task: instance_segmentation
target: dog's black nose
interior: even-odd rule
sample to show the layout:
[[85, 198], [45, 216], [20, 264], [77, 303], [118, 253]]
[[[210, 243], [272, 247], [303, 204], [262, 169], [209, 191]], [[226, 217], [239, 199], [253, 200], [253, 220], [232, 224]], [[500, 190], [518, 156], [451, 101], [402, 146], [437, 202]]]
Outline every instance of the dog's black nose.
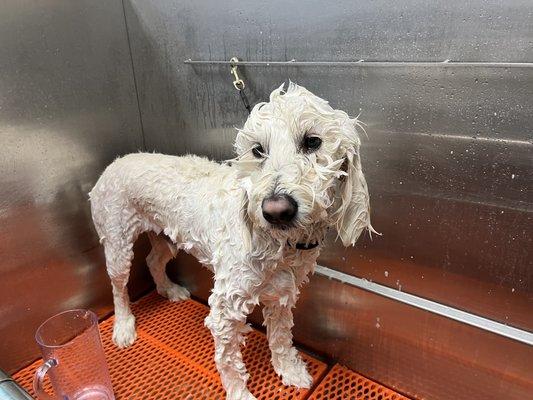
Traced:
[[283, 195], [274, 195], [264, 199], [262, 203], [262, 209], [263, 217], [270, 223], [274, 225], [285, 225], [291, 222], [296, 216], [298, 208], [298, 204], [291, 196], [282, 194]]

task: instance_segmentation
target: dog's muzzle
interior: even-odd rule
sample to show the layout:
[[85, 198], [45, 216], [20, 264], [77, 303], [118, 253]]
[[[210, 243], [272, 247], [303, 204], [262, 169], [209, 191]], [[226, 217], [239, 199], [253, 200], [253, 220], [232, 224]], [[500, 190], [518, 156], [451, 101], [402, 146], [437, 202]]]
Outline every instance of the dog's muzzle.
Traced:
[[280, 226], [289, 226], [296, 216], [298, 209], [298, 203], [289, 195], [282, 194], [280, 195], [274, 195], [264, 199], [262, 203], [262, 214], [266, 221], [273, 225]]

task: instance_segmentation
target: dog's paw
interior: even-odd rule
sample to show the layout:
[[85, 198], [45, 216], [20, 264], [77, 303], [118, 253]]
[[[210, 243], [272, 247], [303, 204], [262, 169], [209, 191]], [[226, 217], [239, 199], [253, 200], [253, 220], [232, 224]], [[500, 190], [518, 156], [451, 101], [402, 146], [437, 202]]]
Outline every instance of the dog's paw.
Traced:
[[242, 400], [256, 400], [258, 399], [249, 392], [248, 391], [245, 395], [245, 397], [242, 397]]
[[188, 290], [180, 285], [175, 284], [165, 288], [158, 288], [157, 290], [160, 295], [164, 297], [173, 302], [177, 302], [186, 300], [190, 298], [190, 294]]
[[114, 343], [120, 348], [124, 348], [129, 346], [133, 344], [137, 336], [135, 326], [135, 318], [133, 315], [127, 316], [129, 317], [119, 319], [115, 319], [112, 338]]
[[226, 396], [226, 400], [257, 400], [257, 398], [250, 393], [247, 389], [246, 389], [231, 393], [228, 392]]
[[278, 368], [275, 368], [277, 374], [281, 376], [283, 384], [287, 386], [294, 386], [298, 388], [305, 389], [309, 389], [313, 383], [313, 379], [307, 370], [306, 363], [297, 354], [297, 356], [288, 360], [283, 360]]

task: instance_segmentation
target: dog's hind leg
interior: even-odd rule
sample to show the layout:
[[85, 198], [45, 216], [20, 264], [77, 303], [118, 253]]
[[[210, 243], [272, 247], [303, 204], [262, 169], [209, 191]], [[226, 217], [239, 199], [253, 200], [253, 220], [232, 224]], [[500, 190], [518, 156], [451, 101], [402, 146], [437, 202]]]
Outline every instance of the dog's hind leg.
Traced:
[[116, 245], [122, 241], [113, 242], [106, 239], [105, 245], [105, 253], [107, 266], [107, 270], [111, 280], [113, 296], [115, 316], [113, 330], [113, 342], [119, 347], [123, 348], [132, 345], [136, 338], [135, 319], [130, 308], [130, 302], [127, 287], [133, 255], [132, 244], [128, 244], [124, 246]]
[[157, 291], [162, 296], [167, 298], [171, 301], [180, 301], [188, 299], [191, 296], [187, 289], [171, 281], [166, 274], [166, 266], [169, 261], [177, 255], [177, 248], [161, 237], [150, 231], [148, 235], [152, 248], [146, 259], [149, 269], [156, 285]]

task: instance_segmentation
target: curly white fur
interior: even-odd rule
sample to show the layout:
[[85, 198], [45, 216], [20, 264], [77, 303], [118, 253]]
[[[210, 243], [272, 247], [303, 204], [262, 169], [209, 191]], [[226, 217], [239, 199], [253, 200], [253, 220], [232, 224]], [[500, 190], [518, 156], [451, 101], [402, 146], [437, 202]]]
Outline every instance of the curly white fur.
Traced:
[[[353, 245], [365, 227], [372, 231], [369, 213], [369, 197], [359, 158], [360, 141], [356, 130], [360, 123], [300, 86], [290, 82], [287, 90], [282, 86], [271, 93], [269, 102], [257, 104], [237, 136], [235, 145], [237, 157], [229, 163], [221, 164], [194, 156], [180, 157], [141, 153], [128, 155], [113, 162], [104, 172], [90, 194], [93, 220], [105, 251], [108, 272], [112, 283], [115, 309], [114, 342], [121, 347], [132, 345], [136, 337], [134, 317], [130, 309], [126, 287], [133, 254], [133, 244], [140, 233], [148, 231], [152, 247], [147, 262], [160, 294], [175, 302], [188, 298], [188, 291], [170, 281], [165, 272], [165, 265], [181, 248], [190, 253], [214, 272], [214, 288], [209, 299], [210, 313], [205, 322], [214, 337], [216, 364], [229, 400], [254, 399], [246, 387], [248, 377], [240, 349], [247, 331], [246, 317], [258, 303], [264, 303], [264, 318], [274, 368], [288, 386], [310, 387], [312, 380], [292, 341], [292, 310], [297, 300], [300, 287], [314, 267], [327, 229], [334, 226], [344, 245]], [[291, 195], [298, 203], [298, 211], [292, 227], [284, 229], [275, 228], [262, 217], [262, 200], [273, 194]], [[305, 151], [301, 145], [305, 135], [318, 136], [323, 142], [314, 152]], [[311, 250], [296, 250], [295, 243], [320, 244]], [[253, 153], [252, 148], [262, 145], [262, 154]], [[174, 244], [169, 244], [159, 233], [164, 233]]]

